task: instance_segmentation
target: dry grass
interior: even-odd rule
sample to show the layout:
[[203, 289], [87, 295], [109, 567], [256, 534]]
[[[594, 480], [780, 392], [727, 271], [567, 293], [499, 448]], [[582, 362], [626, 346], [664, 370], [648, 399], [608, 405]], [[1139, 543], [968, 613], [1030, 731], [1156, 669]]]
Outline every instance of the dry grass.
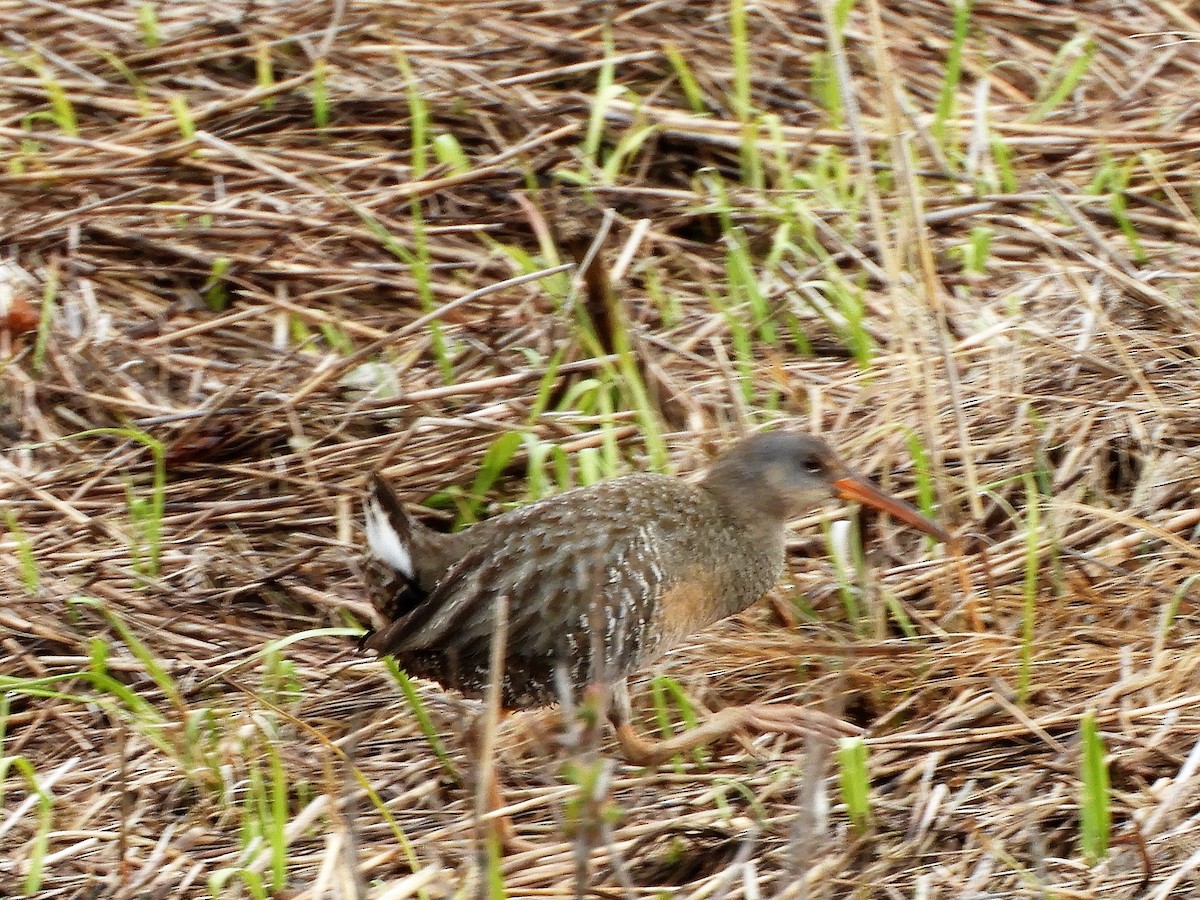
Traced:
[[[474, 482], [486, 449], [504, 432], [532, 434], [484, 497], [492, 505], [525, 498], [529, 455], [551, 443], [607, 472], [666, 464], [685, 473], [746, 429], [779, 421], [828, 433], [859, 466], [901, 491], [915, 482], [909, 438], [929, 456], [940, 519], [968, 538], [961, 559], [872, 521], [851, 621], [816, 528], [797, 529], [790, 569], [795, 586], [663, 662], [697, 704], [780, 698], [823, 704], [869, 729], [872, 825], [860, 835], [848, 825], [830, 747], [777, 737], [652, 773], [609, 764], [584, 749], [555, 747], [554, 714], [517, 716], [501, 730], [498, 753], [521, 833], [541, 847], [494, 866], [509, 896], [639, 897], [1190, 897], [1200, 892], [1200, 622], [1197, 618], [1200, 355], [1197, 46], [1163, 33], [1200, 30], [1184, 3], [974, 3], [953, 114], [935, 122], [953, 31], [943, 2], [859, 3], [844, 28], [841, 67], [816, 8], [774, 0], [747, 8], [749, 82], [739, 79], [726, 4], [333, 3], [162, 4], [151, 28], [134, 3], [1, 2], [6, 57], [0, 62], [0, 291], [16, 298], [0, 319], [1, 685], [0, 893], [48, 896], [465, 896], [486, 891], [470, 792], [446, 775], [386, 667], [350, 653], [355, 622], [369, 618], [357, 571], [357, 495], [369, 471], [384, 464], [411, 500]], [[622, 368], [582, 326], [584, 306], [554, 276], [499, 284], [562, 262], [554, 240], [589, 239], [604, 210], [612, 213], [607, 245], [637, 366]], [[1093, 864], [1080, 849], [1080, 719], [1097, 714], [1112, 782], [1113, 853]], [[466, 157], [461, 167], [415, 151], [408, 62], [432, 137], [452, 133]], [[462, 762], [461, 708], [431, 686], [417, 688], [454, 759]], [[663, 45], [679, 47], [708, 115], [696, 117]], [[567, 757], [612, 779], [588, 797], [559, 770]], [[741, 235], [761, 296], [726, 274]], [[597, 105], [608, 21], [618, 95]], [[588, 134], [629, 151], [624, 165], [602, 172]], [[833, 310], [835, 295], [862, 301], [859, 328]], [[601, 386], [586, 404], [560, 408], [589, 377]], [[327, 92], [329, 123], [313, 121]], [[638, 708], [653, 721], [645, 682]]]

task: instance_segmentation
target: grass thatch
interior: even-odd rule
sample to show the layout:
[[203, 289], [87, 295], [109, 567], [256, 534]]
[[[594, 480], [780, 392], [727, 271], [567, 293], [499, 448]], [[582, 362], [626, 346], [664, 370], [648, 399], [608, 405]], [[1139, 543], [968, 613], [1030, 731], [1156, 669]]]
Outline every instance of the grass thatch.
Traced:
[[[957, 24], [951, 3], [862, 1], [847, 13], [802, 3], [182, 3], [4, 2], [0, 95], [0, 500], [4, 516], [0, 558], [0, 893], [67, 897], [467, 895], [646, 897], [1191, 897], [1200, 893], [1200, 628], [1196, 607], [1200, 566], [1200, 359], [1197, 46], [1172, 33], [1200, 31], [1186, 3], [976, 2]], [[506, 721], [496, 750], [520, 833], [541, 849], [490, 863], [478, 850], [472, 794], [450, 776], [386, 665], [353, 656], [351, 636], [370, 615], [358, 572], [358, 495], [367, 473], [383, 465], [412, 501], [440, 492], [444, 518], [469, 518], [579, 480], [654, 466], [688, 473], [736, 435], [772, 422], [819, 430], [896, 491], [927, 481], [940, 519], [965, 538], [961, 558], [867, 519], [868, 560], [838, 575], [817, 528], [797, 529], [789, 572], [794, 586], [662, 663], [696, 706], [782, 698], [821, 705], [869, 729], [870, 822], [851, 827], [832, 747], [776, 736], [650, 773], [610, 763], [548, 713]], [[553, 269], [598, 232], [622, 304], [602, 311]], [[1110, 787], [1085, 807], [1101, 822], [1081, 831], [1081, 724], [1093, 712]], [[464, 768], [461, 705], [419, 682], [415, 692], [454, 765]], [[648, 681], [636, 692], [645, 728], [655, 721]]]

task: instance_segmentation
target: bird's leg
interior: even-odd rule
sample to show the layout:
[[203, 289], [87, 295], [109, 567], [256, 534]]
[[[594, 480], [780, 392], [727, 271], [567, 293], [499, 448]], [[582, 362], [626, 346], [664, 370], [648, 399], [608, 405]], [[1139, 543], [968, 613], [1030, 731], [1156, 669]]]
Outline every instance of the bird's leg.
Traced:
[[486, 743], [484, 732], [487, 726], [485, 714], [478, 714], [468, 725], [466, 732], [468, 746], [476, 781], [476, 797], [483, 800], [476, 807], [484, 830], [480, 838], [494, 837], [505, 854], [509, 854], [533, 849], [535, 845], [517, 836], [515, 828], [509, 815], [501, 812], [507, 806], [493, 759], [490, 765], [485, 761]]
[[804, 735], [816, 734], [828, 738], [843, 737], [861, 733], [860, 729], [825, 713], [799, 705], [753, 704], [726, 708], [711, 715], [697, 727], [665, 740], [654, 741], [641, 737], [631, 725], [631, 709], [626, 682], [622, 680], [613, 686], [613, 701], [610, 717], [624, 757], [633, 765], [652, 767], [660, 765], [677, 755], [685, 753], [732, 734], [740, 729]]

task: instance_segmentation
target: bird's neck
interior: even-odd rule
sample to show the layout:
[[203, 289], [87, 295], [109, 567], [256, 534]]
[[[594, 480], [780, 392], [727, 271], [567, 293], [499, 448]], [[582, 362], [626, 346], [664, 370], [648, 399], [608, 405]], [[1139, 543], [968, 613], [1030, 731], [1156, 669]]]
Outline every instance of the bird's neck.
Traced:
[[776, 492], [764, 489], [759, 482], [737, 478], [735, 474], [715, 468], [701, 480], [700, 486], [711, 494], [728, 517], [750, 533], [758, 535], [772, 535], [778, 538], [788, 518], [788, 511], [785, 504]]

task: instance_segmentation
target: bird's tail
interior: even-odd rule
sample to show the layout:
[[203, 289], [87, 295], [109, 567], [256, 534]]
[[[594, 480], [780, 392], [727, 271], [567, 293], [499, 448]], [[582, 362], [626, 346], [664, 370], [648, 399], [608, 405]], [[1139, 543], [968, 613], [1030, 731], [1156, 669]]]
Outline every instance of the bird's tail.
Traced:
[[[364, 567], [364, 577], [371, 603], [389, 623], [408, 614], [425, 601], [433, 584], [423, 583], [422, 573], [439, 563], [445, 536], [433, 531], [411, 517], [391, 486], [377, 474], [372, 477], [364, 499], [365, 530], [369, 549]], [[369, 631], [360, 644], [371, 636]]]
[[420, 525], [411, 518], [393, 489], [378, 473], [371, 478], [364, 503], [365, 527], [368, 546], [375, 557], [393, 570], [406, 582], [415, 584], [417, 579], [414, 561], [415, 552], [420, 548], [414, 546], [416, 534]]

